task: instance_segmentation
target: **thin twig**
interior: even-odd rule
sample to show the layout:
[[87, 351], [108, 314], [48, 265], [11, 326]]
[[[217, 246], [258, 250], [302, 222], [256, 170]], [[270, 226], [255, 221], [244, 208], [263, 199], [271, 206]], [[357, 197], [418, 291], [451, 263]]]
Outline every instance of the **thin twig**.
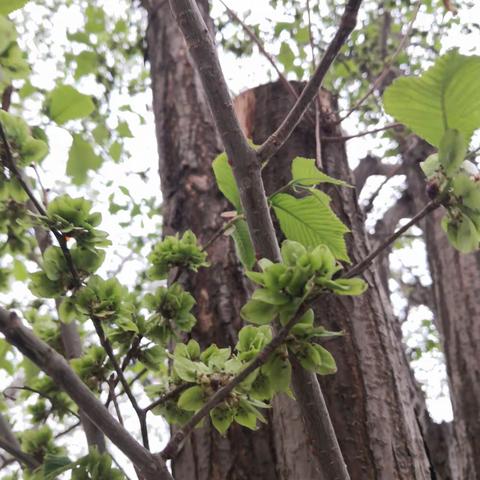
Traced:
[[170, 400], [178, 396], [184, 391], [195, 384], [187, 383], [181, 385], [166, 393], [162, 395], [156, 400], [143, 409], [145, 413]]
[[403, 170], [405, 166], [401, 163], [389, 174], [386, 177], [381, 183], [379, 186], [373, 193], [368, 200], [368, 202], [363, 209], [365, 213], [369, 213], [373, 207], [373, 204], [375, 200], [378, 196], [383, 188], [393, 176], [397, 175], [399, 172]]
[[374, 250], [363, 260], [349, 270], [343, 278], [351, 278], [360, 274], [369, 267], [373, 260], [377, 257], [394, 242], [413, 226], [430, 213], [432, 212], [440, 206], [440, 200], [436, 199], [426, 204], [424, 208], [413, 217], [412, 219], [399, 229]]
[[352, 139], [357, 138], [376, 133], [390, 129], [400, 127], [404, 124], [398, 123], [393, 123], [385, 126], [369, 130], [364, 131], [357, 134], [350, 135], [346, 136], [341, 136], [323, 137], [323, 141], [332, 142], [336, 142], [347, 141]]
[[308, 83], [303, 90], [296, 103], [278, 129], [262, 144], [257, 151], [257, 155], [262, 161], [266, 161], [275, 154], [288, 139], [301, 119], [311, 102], [317, 95], [322, 82], [342, 47], [353, 30], [356, 26], [357, 16], [362, 0], [349, 0], [346, 6], [340, 22], [340, 25], [333, 39], [328, 46], [315, 72]]
[[[141, 335], [137, 335], [132, 342], [132, 344], [129, 350], [122, 361], [121, 370], [124, 373], [128, 365], [137, 353], [140, 344], [143, 337]], [[108, 409], [109, 403], [113, 400], [112, 393], [110, 392], [105, 405]], [[114, 381], [113, 385], [114, 389], [118, 384], [121, 379], [117, 376]]]
[[[26, 391], [37, 394], [38, 395], [43, 398], [47, 399], [51, 404], [54, 409], [56, 407], [54, 399], [53, 399], [48, 395], [36, 389], [26, 386], [10, 386], [5, 389], [3, 393], [5, 397], [10, 398], [7, 394], [7, 390], [21, 390]], [[80, 418], [78, 414], [72, 410], [70, 408], [66, 407], [67, 411], [78, 419]]]
[[239, 214], [241, 215], [237, 215], [233, 218], [224, 224], [221, 228], [217, 230], [209, 240], [202, 246], [201, 251], [203, 252], [207, 250], [214, 242], [234, 225], [238, 220], [243, 219], [244, 219], [244, 214]]
[[341, 123], [360, 107], [381, 84], [388, 73], [395, 60], [405, 47], [410, 36], [419, 10], [421, 6], [422, 2], [419, 1], [416, 6], [411, 21], [410, 21], [406, 32], [393, 55], [391, 56], [389, 61], [385, 64], [383, 69], [379, 76], [375, 79], [370, 88], [355, 104], [346, 114], [337, 121], [337, 123]]
[[118, 404], [117, 397], [115, 393], [115, 388], [114, 383], [115, 379], [113, 375], [113, 373], [108, 380], [107, 382], [109, 387], [109, 394], [112, 398], [117, 417], [121, 425], [124, 425], [123, 418]]
[[298, 94], [285, 76], [280, 70], [271, 54], [267, 52], [262, 42], [258, 37], [254, 31], [247, 25], [241, 19], [236, 13], [225, 4], [223, 0], [219, 0], [225, 8], [230, 18], [239, 23], [245, 32], [250, 38], [257, 46], [260, 52], [267, 60], [271, 65], [279, 77], [280, 80], [287, 90], [295, 100], [298, 98]]
[[149, 450], [149, 445], [148, 432], [145, 415], [132, 391], [116, 358], [109, 340], [106, 336], [100, 321], [99, 319], [92, 316], [91, 318], [98, 336], [101, 344], [108, 356], [130, 402], [138, 417], [140, 425], [143, 444], [146, 449]]
[[61, 432], [60, 432], [53, 437], [56, 439], [57, 439], [68, 434], [75, 429], [81, 425], [81, 423], [80, 421], [73, 424], [69, 427]]

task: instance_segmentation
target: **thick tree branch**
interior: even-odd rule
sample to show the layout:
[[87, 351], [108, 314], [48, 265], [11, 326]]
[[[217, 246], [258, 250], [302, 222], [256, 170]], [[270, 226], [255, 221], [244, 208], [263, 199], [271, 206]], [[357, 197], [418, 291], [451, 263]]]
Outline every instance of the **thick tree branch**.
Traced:
[[15, 346], [28, 358], [49, 376], [60, 388], [64, 390], [85, 413], [88, 417], [134, 464], [142, 473], [146, 480], [173, 480], [163, 460], [152, 454], [135, 440], [110, 414], [104, 406], [94, 395], [75, 373], [63, 357], [41, 340], [35, 336], [31, 330], [23, 325], [18, 316], [0, 307], [0, 330], [4, 335], [9, 343]]
[[0, 448], [7, 452], [18, 461], [22, 464], [29, 468], [30, 470], [34, 470], [40, 466], [40, 464], [35, 458], [28, 454], [24, 452], [16, 446], [2, 436], [0, 436]]
[[39, 466], [38, 461], [34, 458], [22, 451], [21, 446], [11, 429], [10, 425], [2, 414], [0, 414], [0, 447], [11, 455], [16, 460], [28, 468], [33, 470]]
[[258, 150], [258, 156], [262, 161], [266, 161], [274, 155], [288, 139], [295, 128], [300, 121], [311, 102], [317, 95], [324, 78], [345, 42], [356, 25], [358, 11], [362, 0], [349, 0], [346, 6], [340, 22], [340, 25], [333, 39], [327, 48], [314, 74], [302, 92], [295, 105], [280, 126], [264, 143]]
[[247, 142], [234, 111], [232, 100], [220, 66], [215, 46], [196, 4], [193, 0], [170, 0], [170, 6], [184, 35], [191, 54], [199, 72], [210, 107], [228, 157], [232, 165], [234, 175], [238, 186], [242, 204], [255, 248], [258, 257], [265, 257], [275, 261], [280, 261], [280, 252], [276, 239], [273, 224], [270, 215], [256, 152]]
[[[193, 0], [170, 0], [170, 5], [185, 38], [193, 59], [199, 72], [207, 98], [233, 170], [251, 236], [258, 258], [264, 257], [277, 262], [281, 259], [280, 252], [261, 176], [259, 156], [248, 144], [233, 109], [233, 104], [218, 59], [215, 47], [196, 4]], [[302, 388], [306, 388], [311, 403], [300, 402], [299, 406], [316, 455], [325, 450], [325, 443], [336, 437], [316, 376], [294, 365], [293, 375], [301, 379]], [[332, 63], [339, 49], [355, 25], [357, 12], [362, 0], [349, 0], [342, 20], [341, 33], [336, 35], [333, 43], [337, 46], [327, 49], [327, 54], [322, 61], [314, 81], [309, 83], [300, 96], [293, 110], [296, 119], [289, 115], [288, 128], [279, 146], [287, 139], [302, 116], [309, 103], [315, 96], [328, 66]], [[332, 455], [328, 461], [323, 464], [326, 478], [346, 480], [349, 476], [337, 440], [328, 446]], [[316, 414], [312, 414], [311, 404], [315, 404], [320, 411]], [[271, 151], [272, 155], [278, 150], [276, 145]], [[324, 420], [320, 423], [316, 422], [319, 416]], [[313, 87], [314, 93], [309, 93]], [[298, 386], [300, 382], [293, 382]]]

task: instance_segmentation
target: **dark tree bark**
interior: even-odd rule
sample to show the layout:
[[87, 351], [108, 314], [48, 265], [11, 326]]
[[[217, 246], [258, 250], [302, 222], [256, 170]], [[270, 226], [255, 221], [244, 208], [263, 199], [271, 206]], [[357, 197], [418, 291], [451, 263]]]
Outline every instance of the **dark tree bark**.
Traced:
[[[199, 79], [188, 54], [186, 45], [166, 1], [145, 2], [149, 13], [148, 52], [151, 67], [154, 109], [159, 156], [159, 166], [164, 204], [164, 234], [192, 229], [202, 243], [206, 243], [223, 224], [221, 213], [232, 209], [216, 188], [211, 168], [211, 162], [221, 149], [212, 118]], [[221, 437], [210, 425], [197, 429], [186, 442], [181, 453], [173, 462], [175, 478], [181, 480], [232, 480], [269, 479], [300, 480], [317, 478], [318, 462], [308, 447], [308, 441], [295, 403], [286, 396], [275, 400], [275, 407], [269, 415], [270, 423], [254, 433], [235, 424], [226, 437]], [[222, 346], [235, 344], [237, 331], [242, 325], [238, 310], [247, 300], [249, 291], [242, 274], [230, 238], [222, 237], [208, 249], [211, 268], [202, 270], [193, 276], [182, 276], [181, 280], [197, 299], [196, 314], [198, 323], [192, 335], [204, 347], [213, 342]], [[198, 2], [206, 19], [208, 10], [208, 2], [203, 0]]]
[[[453, 467], [453, 478], [461, 480], [480, 478], [480, 368], [478, 360], [480, 356], [480, 304], [478, 300], [480, 289], [480, 253], [462, 254], [452, 247], [441, 227], [440, 220], [445, 212], [443, 208], [427, 217], [423, 225], [429, 264], [433, 285], [435, 321], [441, 337], [441, 343], [444, 349], [454, 415], [452, 442], [458, 447], [457, 460], [458, 465]], [[408, 166], [407, 174], [408, 188], [418, 207], [426, 203], [428, 198], [425, 192], [425, 181], [419, 165], [434, 149], [414, 135], [399, 143], [404, 163]]]
[[[395, 322], [386, 293], [376, 271], [371, 269], [364, 275], [370, 287], [366, 294], [354, 299], [326, 296], [319, 301], [316, 313], [320, 323], [330, 329], [344, 330], [347, 335], [328, 344], [337, 361], [339, 370], [336, 375], [322, 378], [322, 384], [336, 432], [352, 479], [426, 479], [431, 477], [430, 465], [415, 413], [416, 393]], [[255, 144], [260, 144], [280, 123], [292, 102], [281, 83], [275, 83], [256, 88], [241, 95], [236, 102], [245, 131]], [[315, 153], [315, 131], [305, 122], [299, 126], [291, 139], [273, 159], [265, 170], [266, 191], [271, 193], [290, 180], [290, 162], [297, 155], [313, 157]], [[332, 195], [336, 212], [352, 231], [348, 238], [348, 247], [353, 263], [365, 257], [369, 249], [364, 228], [364, 221], [353, 189], [329, 189], [328, 193]], [[343, 144], [326, 142], [322, 146], [322, 161], [327, 174], [353, 183]], [[335, 101], [324, 91], [321, 96], [322, 124], [322, 136], [338, 136], [340, 132], [328, 123], [334, 115]]]

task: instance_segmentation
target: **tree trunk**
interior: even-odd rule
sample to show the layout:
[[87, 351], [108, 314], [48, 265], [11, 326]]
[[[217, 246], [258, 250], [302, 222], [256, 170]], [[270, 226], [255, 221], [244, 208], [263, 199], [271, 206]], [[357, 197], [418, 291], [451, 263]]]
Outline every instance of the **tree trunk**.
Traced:
[[[352, 479], [431, 479], [430, 466], [414, 408], [416, 394], [399, 336], [399, 326], [395, 323], [387, 296], [375, 270], [371, 269], [364, 275], [370, 287], [366, 294], [356, 298], [326, 296], [318, 302], [316, 313], [320, 323], [329, 329], [345, 331], [345, 336], [328, 344], [338, 363], [338, 373], [321, 379], [333, 423]], [[235, 102], [245, 131], [255, 144], [261, 144], [279, 124], [293, 102], [279, 82], [262, 86], [244, 93]], [[313, 127], [305, 121], [297, 129], [291, 139], [273, 159], [265, 170], [265, 183], [267, 192], [271, 193], [290, 181], [290, 161], [296, 156], [315, 157], [315, 136]], [[336, 212], [352, 231], [348, 238], [348, 249], [354, 264], [364, 258], [369, 250], [364, 227], [364, 220], [358, 206], [355, 190], [346, 188], [327, 190], [333, 199]], [[327, 174], [353, 183], [343, 143], [322, 142], [322, 163]], [[336, 104], [328, 93], [321, 92], [322, 136], [337, 136], [342, 134], [328, 123], [335, 115]]]
[[[480, 304], [478, 300], [480, 289], [480, 253], [463, 254], [454, 249], [449, 243], [446, 235], [441, 228], [440, 221], [445, 211], [443, 207], [427, 217], [424, 223], [424, 229], [429, 266], [433, 284], [434, 298], [435, 321], [440, 334], [445, 356], [454, 416], [452, 441], [456, 441], [458, 448], [458, 470], [453, 472], [453, 478], [459, 480], [480, 478], [480, 333]], [[418, 210], [429, 200], [425, 192], [425, 180], [418, 163], [426, 158], [434, 149], [417, 137], [410, 136], [400, 145], [404, 163], [408, 166], [407, 174], [408, 186]]]
[[[224, 223], [220, 213], [232, 209], [216, 188], [211, 168], [211, 162], [221, 149], [210, 112], [198, 77], [181, 34], [166, 2], [159, 0], [146, 3], [149, 14], [149, 25], [147, 34], [148, 52], [151, 68], [154, 109], [159, 157], [159, 167], [164, 205], [164, 234], [192, 229], [202, 244], [206, 243]], [[318, 478], [318, 462], [310, 450], [298, 410], [293, 400], [283, 397], [275, 401], [275, 407], [269, 415], [269, 424], [254, 432], [234, 424], [223, 438], [209, 425], [195, 430], [185, 444], [181, 453], [173, 462], [173, 472], [177, 480], [301, 480]], [[204, 347], [213, 342], [222, 346], [235, 344], [238, 329], [242, 326], [239, 310], [248, 298], [249, 288], [243, 276], [230, 239], [222, 236], [208, 250], [211, 267], [181, 279], [185, 286], [197, 299], [196, 314], [198, 322], [192, 335]], [[207, 21], [208, 2], [203, 0], [198, 2]]]

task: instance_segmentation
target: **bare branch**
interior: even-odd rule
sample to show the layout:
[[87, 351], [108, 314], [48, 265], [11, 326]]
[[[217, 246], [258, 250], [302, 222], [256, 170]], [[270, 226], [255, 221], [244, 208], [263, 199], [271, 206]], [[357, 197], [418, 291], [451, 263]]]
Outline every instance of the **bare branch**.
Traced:
[[375, 258], [379, 255], [404, 233], [409, 230], [412, 226], [416, 224], [427, 215], [439, 207], [441, 203], [437, 200], [432, 200], [408, 222], [382, 243], [363, 260], [349, 270], [343, 278], [350, 278], [358, 275], [368, 268]]
[[185, 38], [191, 55], [198, 69], [211, 110], [228, 157], [232, 164], [233, 171], [239, 190], [241, 200], [251, 236], [254, 241], [257, 256], [264, 257], [277, 261], [281, 258], [261, 176], [260, 167], [256, 152], [247, 142], [234, 111], [233, 104], [218, 58], [216, 49], [207, 27], [196, 4], [193, 0], [170, 0], [170, 5]]
[[64, 390], [85, 413], [88, 417], [142, 472], [146, 480], [173, 480], [163, 460], [152, 454], [135, 440], [110, 414], [104, 406], [74, 372], [64, 358], [44, 342], [35, 336], [31, 329], [25, 327], [15, 313], [11, 313], [0, 307], [0, 329], [8, 342], [16, 347], [28, 358], [49, 376], [60, 388]]
[[413, 15], [406, 32], [399, 44], [396, 50], [388, 62], [386, 62], [382, 71], [372, 84], [370, 88], [363, 97], [362, 96], [347, 113], [336, 122], [340, 123], [346, 119], [364, 103], [370, 96], [373, 93], [381, 86], [385, 78], [389, 73], [392, 66], [395, 60], [405, 47], [412, 31], [412, 29], [422, 2], [419, 1], [416, 6]]
[[138, 417], [140, 425], [143, 443], [145, 448], [149, 449], [148, 429], [146, 423], [146, 417], [145, 413], [138, 403], [136, 398], [131, 390], [130, 386], [125, 377], [123, 371], [116, 358], [109, 340], [106, 336], [100, 321], [98, 318], [92, 317], [92, 321], [101, 344], [107, 354], [108, 357], [113, 366], [119, 380], [120, 381], [129, 400]]
[[334, 142], [347, 141], [352, 139], [361, 137], [376, 133], [390, 129], [393, 129], [398, 127], [402, 127], [402, 123], [393, 123], [385, 126], [369, 130], [364, 131], [356, 134], [345, 136], [323, 137], [323, 140], [326, 141]]
[[345, 42], [356, 25], [357, 16], [362, 0], [349, 0], [346, 6], [340, 22], [340, 25], [333, 39], [327, 48], [314, 74], [302, 92], [296, 103], [280, 126], [263, 144], [258, 150], [258, 156], [262, 161], [266, 161], [276, 153], [290, 136], [293, 131], [302, 118], [311, 101], [316, 97], [320, 88], [324, 78]]
[[147, 412], [163, 404], [169, 400], [173, 399], [180, 395], [184, 391], [195, 384], [187, 383], [183, 384], [164, 394], [147, 406], [143, 411]]

